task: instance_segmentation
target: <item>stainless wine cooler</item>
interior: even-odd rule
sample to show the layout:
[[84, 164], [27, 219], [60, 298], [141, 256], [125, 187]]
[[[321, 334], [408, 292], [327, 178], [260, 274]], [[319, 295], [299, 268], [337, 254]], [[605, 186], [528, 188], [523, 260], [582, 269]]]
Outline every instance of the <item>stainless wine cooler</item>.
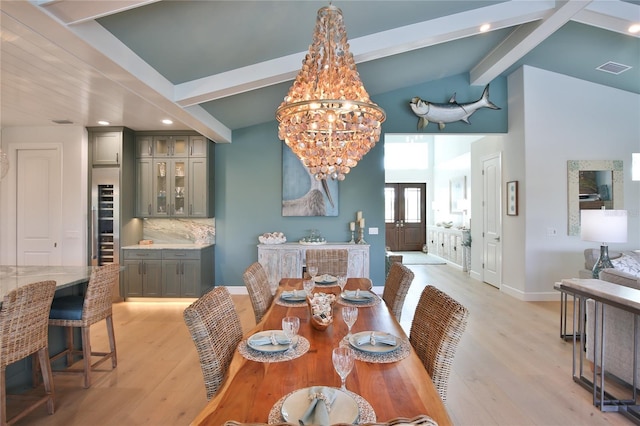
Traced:
[[92, 206], [91, 213], [92, 217], [91, 242], [91, 265], [100, 266], [119, 262], [120, 237], [119, 232], [120, 228], [119, 207], [119, 170], [115, 168], [94, 168], [92, 178]]

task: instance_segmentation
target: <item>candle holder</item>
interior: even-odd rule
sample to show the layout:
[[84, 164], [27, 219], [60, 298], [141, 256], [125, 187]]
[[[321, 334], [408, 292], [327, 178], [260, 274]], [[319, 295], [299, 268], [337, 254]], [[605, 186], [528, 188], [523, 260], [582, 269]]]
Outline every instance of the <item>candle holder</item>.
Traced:
[[363, 227], [359, 227], [358, 232], [358, 239], [357, 244], [367, 244], [367, 243], [364, 238], [364, 229]]
[[354, 238], [355, 236], [355, 231], [351, 230], [350, 232], [351, 234], [351, 238], [349, 242], [347, 243], [350, 244], [356, 244], [356, 242]]

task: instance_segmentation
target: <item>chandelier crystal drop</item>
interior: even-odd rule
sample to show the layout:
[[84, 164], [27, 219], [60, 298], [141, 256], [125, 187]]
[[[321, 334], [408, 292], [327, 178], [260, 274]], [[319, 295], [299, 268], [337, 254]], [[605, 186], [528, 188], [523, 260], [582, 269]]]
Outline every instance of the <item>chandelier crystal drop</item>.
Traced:
[[344, 180], [345, 176], [378, 141], [381, 133], [381, 124], [386, 118], [384, 110], [371, 101], [359, 77], [353, 56], [350, 52], [341, 9], [332, 5], [319, 9], [312, 42], [298, 74], [286, 97], [277, 110], [276, 117], [279, 123], [278, 137], [288, 145], [317, 180], [330, 179]]

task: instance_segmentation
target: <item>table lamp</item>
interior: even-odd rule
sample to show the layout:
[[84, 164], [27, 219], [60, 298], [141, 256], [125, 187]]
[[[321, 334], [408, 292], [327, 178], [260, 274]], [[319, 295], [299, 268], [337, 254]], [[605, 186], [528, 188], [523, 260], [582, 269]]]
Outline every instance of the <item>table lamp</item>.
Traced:
[[592, 274], [593, 278], [599, 278], [599, 272], [605, 268], [614, 268], [609, 258], [607, 243], [623, 243], [627, 242], [627, 210], [581, 210], [581, 239], [585, 241], [601, 242], [600, 255], [592, 270]]

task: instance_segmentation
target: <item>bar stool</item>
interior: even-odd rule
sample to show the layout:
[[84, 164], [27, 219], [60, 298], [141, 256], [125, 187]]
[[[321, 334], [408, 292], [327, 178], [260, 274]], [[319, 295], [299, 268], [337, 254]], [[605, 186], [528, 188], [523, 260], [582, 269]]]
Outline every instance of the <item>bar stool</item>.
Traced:
[[[12, 424], [25, 416], [39, 406], [46, 402], [48, 414], [53, 414], [55, 410], [55, 394], [51, 368], [48, 356], [48, 331], [47, 320], [56, 286], [56, 281], [43, 281], [22, 286], [10, 292], [4, 297], [0, 311], [0, 425]], [[27, 357], [37, 352], [41, 369], [45, 392], [44, 396], [35, 398], [33, 402], [19, 414], [8, 421], [6, 407], [6, 369], [7, 365]], [[33, 399], [32, 396], [11, 396], [22, 399]]]
[[[117, 280], [121, 266], [117, 264], [111, 264], [96, 268], [92, 272], [85, 296], [66, 296], [54, 299], [51, 308], [49, 319], [49, 326], [66, 327], [67, 341], [66, 349], [50, 358], [53, 361], [66, 355], [68, 367], [72, 365], [74, 360], [74, 355], [81, 354], [83, 359], [83, 369], [76, 369], [54, 370], [54, 374], [82, 374], [84, 378], [83, 387], [88, 388], [91, 384], [91, 370], [111, 358], [112, 368], [117, 368], [117, 358], [112, 315], [112, 289]], [[102, 320], [106, 321], [107, 330], [110, 348], [110, 352], [92, 352], [90, 340], [90, 326]], [[82, 350], [74, 350], [73, 328], [81, 328]], [[91, 359], [92, 355], [100, 357], [93, 365]]]

